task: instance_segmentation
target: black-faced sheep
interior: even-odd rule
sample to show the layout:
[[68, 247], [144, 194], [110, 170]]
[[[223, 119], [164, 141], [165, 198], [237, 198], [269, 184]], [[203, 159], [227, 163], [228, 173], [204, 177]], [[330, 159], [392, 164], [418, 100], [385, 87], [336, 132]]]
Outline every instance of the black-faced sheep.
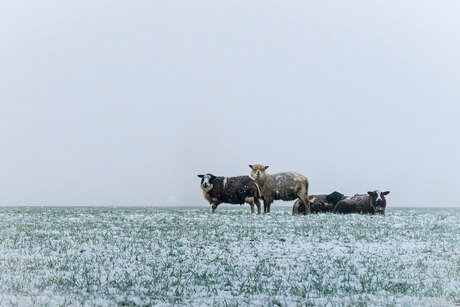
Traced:
[[201, 179], [201, 188], [205, 199], [208, 200], [212, 207], [212, 214], [216, 210], [217, 206], [222, 203], [239, 204], [249, 203], [251, 207], [251, 213], [254, 213], [254, 204], [256, 204], [259, 215], [261, 212], [260, 195], [258, 185], [248, 176], [226, 177], [217, 177], [209, 173], [197, 176]]
[[356, 213], [379, 214], [385, 214], [386, 202], [385, 194], [386, 196], [390, 193], [389, 191], [381, 192], [378, 190], [370, 192], [366, 195], [356, 195], [350, 198], [339, 201], [334, 208], [334, 212], [341, 213]]
[[[311, 213], [317, 213], [332, 212], [336, 204], [340, 201], [346, 198], [344, 195], [336, 191], [329, 194], [310, 195], [309, 198], [311, 205]], [[305, 205], [299, 198], [294, 204], [292, 212], [293, 215], [301, 214], [305, 214]]]
[[306, 213], [311, 213], [310, 203], [308, 197], [308, 191], [309, 183], [307, 178], [298, 172], [294, 171], [277, 173], [271, 175], [265, 172], [268, 167], [260, 164], [259, 164], [249, 165], [252, 170], [251, 173], [251, 178], [259, 185], [262, 198], [264, 201], [264, 212], [266, 213], [270, 212], [270, 206], [274, 200], [283, 200], [287, 201], [299, 198], [306, 204]]

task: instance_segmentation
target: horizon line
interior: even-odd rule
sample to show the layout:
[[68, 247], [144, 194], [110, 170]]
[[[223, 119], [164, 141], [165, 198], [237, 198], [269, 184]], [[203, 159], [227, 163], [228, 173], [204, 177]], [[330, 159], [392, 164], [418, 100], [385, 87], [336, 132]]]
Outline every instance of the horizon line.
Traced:
[[[0, 208], [13, 207], [206, 207], [211, 206], [208, 204], [149, 204], [58, 204], [23, 204], [19, 205], [13, 204], [0, 204]], [[387, 206], [387, 208], [460, 208], [460, 204], [456, 205], [446, 205], [438, 206], [434, 205], [414, 204], [399, 204], [395, 205]], [[239, 205], [237, 204], [228, 204], [224, 207], [232, 207], [245, 206], [246, 204]], [[293, 205], [283, 204], [279, 204], [274, 207], [290, 207]]]

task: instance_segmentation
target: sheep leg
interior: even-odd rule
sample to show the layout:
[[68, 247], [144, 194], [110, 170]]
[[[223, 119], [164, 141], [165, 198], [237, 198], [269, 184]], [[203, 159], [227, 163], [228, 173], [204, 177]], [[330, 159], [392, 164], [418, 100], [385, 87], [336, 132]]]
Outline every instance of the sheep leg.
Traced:
[[308, 197], [308, 181], [307, 183], [303, 183], [299, 185], [297, 190], [297, 194], [302, 201], [305, 205], [305, 209], [304, 214], [311, 214], [311, 205], [310, 201]]
[[274, 201], [270, 199], [264, 199], [264, 213], [269, 213], [270, 211], [270, 209], [271, 203]]
[[220, 203], [214, 200], [211, 204], [212, 206], [212, 213], [214, 213], [217, 207]]
[[251, 207], [251, 213], [255, 213], [254, 208], [254, 197], [246, 197], [245, 200], [245, 202], [249, 203], [249, 204]]
[[259, 198], [255, 198], [255, 203], [257, 207], [258, 212], [256, 213], [261, 214], [261, 205], [260, 200]]
[[292, 210], [292, 214], [293, 216], [297, 214], [298, 214], [298, 203], [294, 203]]

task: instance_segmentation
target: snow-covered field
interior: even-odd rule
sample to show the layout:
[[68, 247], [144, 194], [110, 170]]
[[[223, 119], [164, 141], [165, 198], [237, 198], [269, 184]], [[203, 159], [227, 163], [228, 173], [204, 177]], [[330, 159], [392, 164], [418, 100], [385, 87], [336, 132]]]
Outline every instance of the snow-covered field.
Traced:
[[0, 305], [178, 305], [259, 306], [282, 305], [342, 305], [454, 305], [460, 298], [460, 209], [400, 209], [388, 208], [386, 216], [344, 215], [325, 214], [293, 217], [288, 207], [272, 207], [272, 213], [265, 215], [249, 215], [249, 206], [235, 207], [223, 205], [212, 215], [208, 206], [173, 208], [51, 208], [47, 207], [15, 208], [0, 208]]

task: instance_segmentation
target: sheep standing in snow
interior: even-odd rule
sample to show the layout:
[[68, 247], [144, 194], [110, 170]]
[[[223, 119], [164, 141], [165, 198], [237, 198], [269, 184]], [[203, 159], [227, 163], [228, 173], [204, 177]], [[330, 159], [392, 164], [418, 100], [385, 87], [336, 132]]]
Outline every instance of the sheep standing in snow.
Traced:
[[208, 173], [209, 174], [199, 175], [197, 176], [202, 179], [200, 185], [205, 199], [208, 200], [212, 207], [212, 214], [216, 210], [217, 206], [222, 203], [239, 204], [244, 204], [246, 201], [251, 207], [251, 213], [254, 213], [254, 204], [256, 204], [259, 214], [261, 213], [260, 194], [257, 184], [248, 176], [226, 177], [218, 177]]
[[308, 198], [308, 191], [309, 183], [307, 178], [298, 172], [294, 171], [277, 173], [271, 175], [266, 173], [267, 166], [259, 164], [249, 165], [251, 169], [251, 177], [259, 186], [261, 191], [261, 195], [264, 201], [264, 213], [270, 212], [270, 206], [274, 200], [283, 200], [287, 201], [299, 198], [306, 204], [306, 213], [311, 213], [310, 202]]

